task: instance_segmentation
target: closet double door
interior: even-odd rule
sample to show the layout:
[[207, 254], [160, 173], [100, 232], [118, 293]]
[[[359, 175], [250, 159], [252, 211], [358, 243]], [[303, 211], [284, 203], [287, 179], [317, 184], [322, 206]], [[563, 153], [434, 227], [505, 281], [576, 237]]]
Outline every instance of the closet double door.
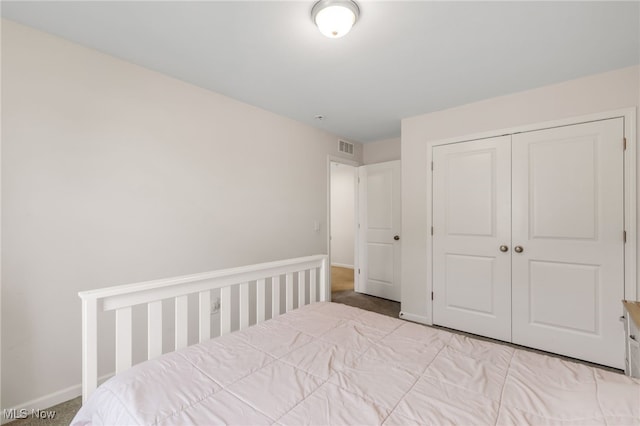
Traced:
[[623, 334], [620, 323], [620, 302], [624, 297], [624, 177], [623, 118], [586, 123], [433, 147], [433, 323], [443, 326], [618, 368], [623, 366]]

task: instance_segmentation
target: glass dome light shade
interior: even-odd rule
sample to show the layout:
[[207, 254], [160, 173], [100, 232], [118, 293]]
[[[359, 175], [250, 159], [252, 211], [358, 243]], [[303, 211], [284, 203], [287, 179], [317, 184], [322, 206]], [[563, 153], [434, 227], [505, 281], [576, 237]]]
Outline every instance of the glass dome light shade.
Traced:
[[353, 1], [335, 1], [331, 2], [327, 1], [322, 1], [317, 3], [312, 12], [314, 21], [322, 34], [330, 38], [340, 38], [349, 32], [357, 19], [358, 13], [358, 7]]

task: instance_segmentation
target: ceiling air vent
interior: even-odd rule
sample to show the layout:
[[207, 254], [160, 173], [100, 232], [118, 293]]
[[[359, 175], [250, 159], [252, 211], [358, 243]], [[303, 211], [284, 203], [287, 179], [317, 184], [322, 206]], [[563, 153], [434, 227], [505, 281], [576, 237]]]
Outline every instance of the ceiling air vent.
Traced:
[[339, 143], [339, 151], [346, 154], [353, 156], [354, 152], [354, 145], [351, 143], [344, 141], [340, 140]]

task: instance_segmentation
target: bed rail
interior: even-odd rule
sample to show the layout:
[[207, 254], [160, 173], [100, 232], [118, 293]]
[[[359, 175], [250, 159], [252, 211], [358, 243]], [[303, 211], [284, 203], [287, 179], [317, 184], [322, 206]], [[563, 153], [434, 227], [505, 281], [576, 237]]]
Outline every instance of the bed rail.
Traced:
[[[239, 286], [238, 308], [240, 329], [249, 327], [249, 282], [256, 282], [255, 317], [257, 323], [265, 320], [267, 308], [270, 304], [272, 318], [281, 313], [280, 300], [281, 277], [284, 276], [285, 312], [294, 309], [294, 275], [297, 279], [297, 306], [304, 305], [308, 299], [310, 303], [327, 300], [327, 255], [311, 256], [157, 280], [79, 292], [79, 296], [82, 300], [82, 394], [84, 402], [97, 387], [98, 375], [98, 311], [115, 311], [116, 342], [115, 346], [116, 374], [132, 366], [132, 339], [133, 335], [132, 308], [137, 305], [147, 304], [147, 360], [162, 355], [162, 301], [173, 298], [175, 307], [175, 350], [187, 347], [188, 325], [188, 295], [198, 294], [198, 338], [200, 342], [211, 339], [211, 290], [220, 289], [220, 335], [231, 332], [232, 305], [232, 287]], [[267, 285], [271, 286], [271, 300], [269, 304], [265, 298]], [[309, 277], [308, 294], [307, 292], [307, 270]]]

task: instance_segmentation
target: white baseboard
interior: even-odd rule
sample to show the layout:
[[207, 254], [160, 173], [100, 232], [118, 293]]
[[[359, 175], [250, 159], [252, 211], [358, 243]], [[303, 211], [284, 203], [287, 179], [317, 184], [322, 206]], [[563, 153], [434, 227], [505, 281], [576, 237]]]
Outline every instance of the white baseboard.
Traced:
[[427, 325], [432, 325], [429, 321], [427, 317], [406, 312], [401, 311], [398, 318], [410, 321]]
[[333, 266], [345, 268], [350, 269], [354, 269], [354, 265], [343, 264], [341, 263], [337, 263], [333, 262], [335, 263], [331, 263], [331, 266]]
[[[82, 395], [82, 384], [77, 384], [61, 390], [57, 391], [36, 399], [23, 403], [11, 408], [2, 410], [0, 421], [0, 425], [15, 420], [12, 418], [6, 418], [5, 413], [11, 412], [14, 413], [27, 413], [30, 415], [34, 409], [34, 411], [47, 409], [51, 407], [70, 400]], [[113, 376], [115, 374], [111, 373], [98, 378], [98, 384], [102, 383]]]

